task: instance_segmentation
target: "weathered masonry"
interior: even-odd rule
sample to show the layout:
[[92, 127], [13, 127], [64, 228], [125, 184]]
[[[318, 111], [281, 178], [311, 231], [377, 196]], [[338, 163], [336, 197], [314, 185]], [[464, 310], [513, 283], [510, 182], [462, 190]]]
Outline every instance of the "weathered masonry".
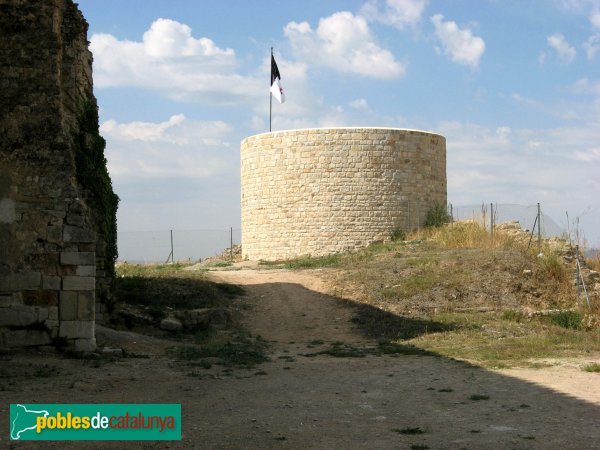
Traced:
[[59, 345], [86, 352], [95, 348], [95, 319], [102, 316], [105, 303], [110, 302], [110, 286], [116, 248], [114, 244], [115, 215], [118, 199], [112, 191], [104, 157], [104, 141], [98, 134], [98, 122], [96, 102], [92, 90], [92, 56], [87, 47], [87, 24], [72, 0], [0, 0], [0, 347]]
[[[275, 260], [307, 255], [317, 256], [362, 248], [375, 241], [387, 239], [396, 227], [404, 228], [408, 214], [416, 215], [414, 223], [423, 224], [428, 211], [435, 203], [446, 205], [446, 146], [444, 137], [433, 133], [412, 130], [380, 128], [325, 128], [321, 129], [306, 129], [267, 133], [249, 137], [241, 142], [241, 169], [242, 249], [244, 257], [253, 260]], [[421, 205], [418, 210], [408, 211], [411, 205]]]

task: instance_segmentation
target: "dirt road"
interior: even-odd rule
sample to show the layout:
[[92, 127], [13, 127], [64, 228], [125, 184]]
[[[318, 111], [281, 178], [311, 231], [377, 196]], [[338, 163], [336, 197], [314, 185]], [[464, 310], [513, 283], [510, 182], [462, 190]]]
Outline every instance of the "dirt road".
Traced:
[[[105, 340], [119, 341], [131, 351], [153, 351], [154, 358], [126, 358], [104, 364], [45, 355], [5, 355], [1, 364], [1, 429], [8, 430], [8, 403], [97, 402], [181, 403], [183, 412], [183, 441], [166, 443], [152, 442], [127, 444], [127, 448], [236, 448], [263, 449], [270, 448], [461, 449], [579, 449], [600, 448], [600, 374], [582, 372], [575, 363], [536, 370], [487, 371], [465, 363], [434, 356], [400, 355], [367, 356], [354, 358], [314, 354], [340, 341], [352, 347], [372, 347], [376, 344], [363, 337], [351, 321], [353, 305], [327, 294], [327, 271], [241, 270], [214, 272], [213, 278], [243, 285], [247, 289], [245, 321], [249, 331], [271, 341], [271, 361], [250, 370], [239, 369], [227, 374], [215, 366], [206, 372], [207, 376], [190, 376], [190, 369], [164, 356], [165, 341], [106, 333]], [[13, 448], [123, 448], [123, 443], [58, 443], [21, 443]], [[4, 431], [0, 447], [10, 447]], [[40, 365], [45, 363], [48, 376], [40, 376]]]

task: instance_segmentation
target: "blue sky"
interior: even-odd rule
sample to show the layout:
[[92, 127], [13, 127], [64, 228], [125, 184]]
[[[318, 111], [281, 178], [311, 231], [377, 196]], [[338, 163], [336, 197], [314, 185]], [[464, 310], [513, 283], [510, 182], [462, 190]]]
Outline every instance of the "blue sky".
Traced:
[[448, 200], [456, 205], [484, 202], [531, 204], [540, 202], [545, 213], [564, 225], [567, 210], [571, 218], [577, 217], [590, 245], [600, 245], [600, 0], [429, 0], [306, 0], [302, 2], [222, 0], [218, 2], [137, 0], [80, 0], [79, 5], [90, 25], [88, 37], [94, 56], [94, 83], [100, 109], [101, 132], [107, 141], [106, 155], [115, 190], [122, 198], [118, 218], [119, 231], [240, 227], [239, 143], [245, 136], [268, 131], [270, 49], [273, 45], [287, 99], [285, 104], [273, 104], [273, 130], [326, 126], [376, 126], [423, 129], [439, 133], [447, 137]]

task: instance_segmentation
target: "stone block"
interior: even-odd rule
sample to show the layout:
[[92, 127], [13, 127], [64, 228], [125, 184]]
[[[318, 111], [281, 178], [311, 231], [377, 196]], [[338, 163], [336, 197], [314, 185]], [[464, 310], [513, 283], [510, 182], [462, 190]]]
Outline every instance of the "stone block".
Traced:
[[49, 320], [44, 321], [44, 324], [48, 330], [49, 335], [51, 339], [58, 337], [59, 327], [59, 321], [57, 320], [53, 320], [47, 319]]
[[60, 243], [62, 240], [62, 226], [57, 225], [55, 226], [49, 226], [47, 229], [47, 238], [48, 242], [53, 243]]
[[2, 198], [4, 199], [0, 199], [0, 223], [14, 223], [17, 218], [15, 207], [15, 201], [11, 199], [7, 198]]
[[34, 290], [41, 287], [42, 276], [40, 272], [34, 272], [20, 273], [4, 276], [0, 278], [0, 291]]
[[54, 306], [52, 306], [48, 308], [48, 319], [51, 320], [58, 320], [59, 316], [58, 309], [59, 311], [59, 308]]
[[160, 329], [164, 330], [173, 331], [177, 331], [182, 329], [183, 327], [182, 323], [178, 320], [173, 318], [166, 318], [161, 320], [160, 325]]
[[58, 306], [58, 291], [54, 290], [38, 290], [36, 291], [24, 291], [22, 296], [24, 305], [39, 306]]
[[96, 257], [95, 252], [62, 252], [60, 255], [60, 263], [63, 265], [74, 265], [78, 266], [81, 265], [94, 265]]
[[94, 243], [79, 243], [78, 246], [78, 250], [81, 252], [95, 252], [96, 248], [96, 244]]
[[76, 320], [78, 315], [78, 296], [77, 292], [72, 292], [62, 291], [60, 294], [60, 303], [59, 312], [60, 320]]
[[76, 273], [76, 266], [72, 265], [62, 265], [58, 267], [57, 268], [57, 274], [61, 276], [61, 277], [68, 276], [74, 276]]
[[77, 274], [75, 275], [87, 277], [85, 276], [90, 276], [94, 277], [96, 274], [96, 266], [90, 265], [79, 265], [81, 266], [77, 266], [76, 273]]
[[39, 253], [31, 255], [29, 259], [32, 270], [40, 271], [47, 275], [56, 275], [55, 269], [59, 262], [59, 252], [50, 252], [48, 253]]
[[65, 225], [63, 232], [63, 240], [66, 242], [72, 242], [91, 243], [95, 241], [95, 237], [94, 233], [90, 230], [80, 227], [68, 225]]
[[49, 315], [48, 308], [40, 307], [38, 308], [37, 309], [37, 322], [45, 322], [48, 318]]
[[73, 225], [79, 227], [83, 227], [84, 223], [84, 217], [80, 214], [71, 213], [67, 214], [66, 220], [69, 225]]
[[76, 339], [81, 338], [90, 339], [94, 338], [94, 321], [65, 321], [61, 320], [59, 327], [59, 336], [69, 339]]
[[78, 295], [78, 307], [77, 318], [80, 320], [94, 320], [95, 312], [95, 292], [91, 291], [81, 292]]
[[42, 278], [42, 289], [49, 290], [60, 290], [61, 288], [61, 277], [52, 275], [43, 275]]
[[15, 305], [5, 308], [0, 308], [0, 326], [25, 327], [33, 324], [38, 321], [38, 312], [35, 307], [23, 305]]
[[123, 355], [123, 349], [121, 348], [115, 348], [103, 347], [101, 351], [102, 354], [104, 355], [116, 357], [122, 357]]
[[93, 352], [95, 351], [97, 347], [95, 338], [87, 339], [75, 339], [74, 342], [74, 350], [77, 352]]
[[63, 285], [62, 287], [64, 291], [91, 291], [95, 290], [95, 278], [93, 277], [67, 276], [63, 277]]
[[8, 307], [17, 304], [22, 304], [22, 301], [17, 301], [12, 294], [3, 294], [1, 295], [0, 296], [0, 308]]
[[22, 347], [46, 345], [50, 343], [51, 341], [49, 334], [44, 330], [32, 330], [29, 329], [25, 330], [12, 330], [4, 332], [4, 338], [6, 347]]

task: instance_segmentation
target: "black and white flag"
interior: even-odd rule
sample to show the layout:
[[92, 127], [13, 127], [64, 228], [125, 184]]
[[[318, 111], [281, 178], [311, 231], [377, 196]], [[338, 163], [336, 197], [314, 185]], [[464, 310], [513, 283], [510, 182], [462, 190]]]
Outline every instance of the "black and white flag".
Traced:
[[270, 91], [275, 98], [281, 103], [285, 103], [285, 95], [281, 84], [279, 71], [273, 55], [272, 55], [271, 62], [271, 84]]

